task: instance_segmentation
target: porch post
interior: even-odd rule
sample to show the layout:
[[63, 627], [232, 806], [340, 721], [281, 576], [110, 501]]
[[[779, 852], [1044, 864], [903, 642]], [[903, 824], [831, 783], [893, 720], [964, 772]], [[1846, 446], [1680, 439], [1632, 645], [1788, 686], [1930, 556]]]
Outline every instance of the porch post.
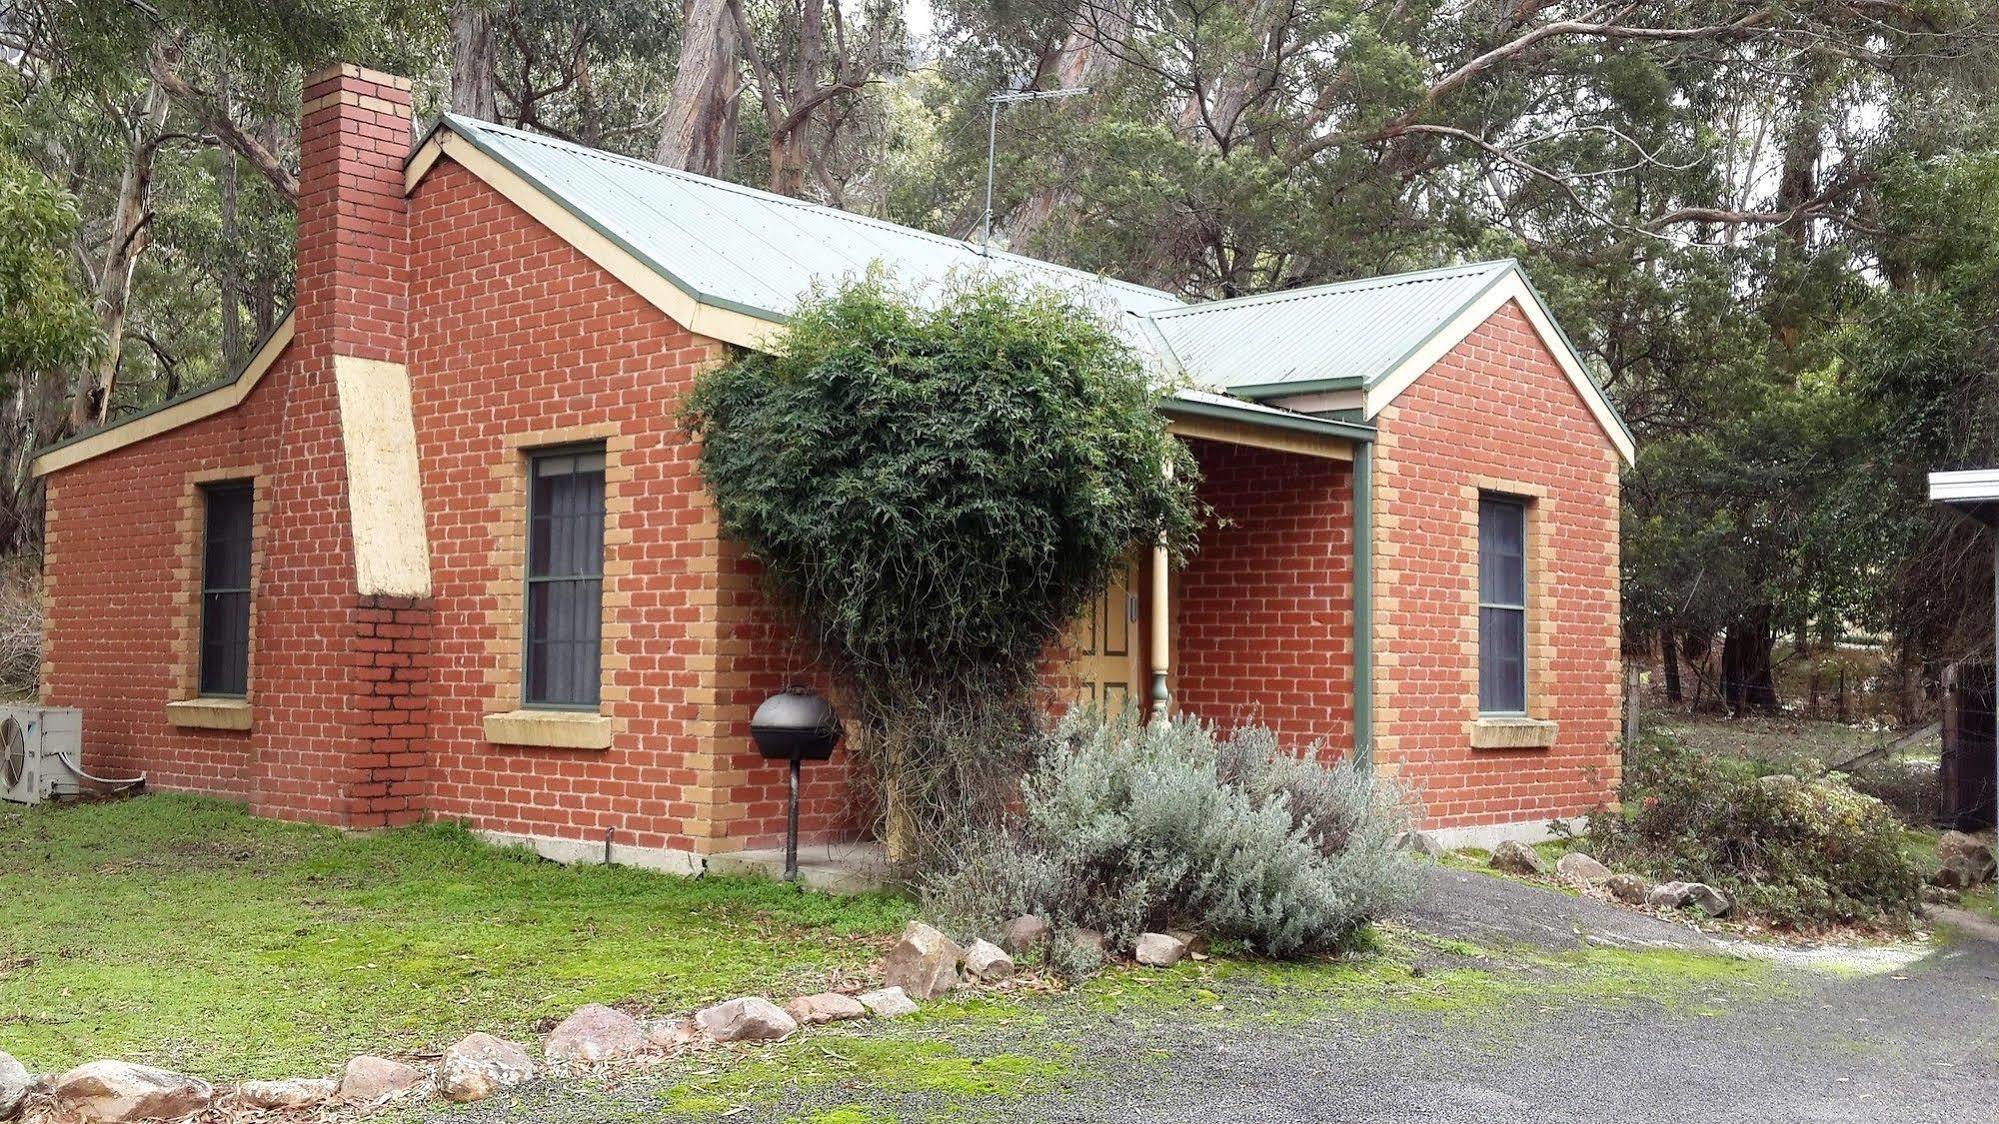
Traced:
[[1372, 556], [1373, 521], [1372, 502], [1372, 440], [1356, 440], [1350, 480], [1353, 494], [1351, 507], [1353, 646], [1353, 748], [1357, 761], [1365, 767], [1373, 764], [1373, 589]]
[[[1159, 720], [1167, 716], [1170, 703], [1168, 684], [1170, 668], [1170, 554], [1164, 534], [1152, 546], [1150, 632], [1148, 646], [1151, 667], [1150, 710], [1152, 719]], [[1173, 474], [1172, 462], [1168, 461], [1165, 467], [1165, 476], [1170, 480]]]

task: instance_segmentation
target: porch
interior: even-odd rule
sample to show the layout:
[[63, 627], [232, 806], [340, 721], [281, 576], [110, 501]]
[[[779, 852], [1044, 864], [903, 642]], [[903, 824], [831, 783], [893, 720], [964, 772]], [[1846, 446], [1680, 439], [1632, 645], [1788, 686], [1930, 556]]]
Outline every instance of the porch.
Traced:
[[1076, 700], [1115, 708], [1138, 704], [1155, 714], [1182, 713], [1224, 725], [1251, 720], [1271, 726], [1288, 747], [1323, 743], [1329, 752], [1365, 751], [1369, 740], [1367, 507], [1369, 451], [1373, 431], [1365, 426], [1263, 407], [1220, 396], [1183, 391], [1165, 404], [1170, 430], [1187, 444], [1201, 469], [1200, 495], [1215, 513], [1185, 570], [1173, 571], [1163, 545], [1135, 553], [1071, 633], [1066, 687]]

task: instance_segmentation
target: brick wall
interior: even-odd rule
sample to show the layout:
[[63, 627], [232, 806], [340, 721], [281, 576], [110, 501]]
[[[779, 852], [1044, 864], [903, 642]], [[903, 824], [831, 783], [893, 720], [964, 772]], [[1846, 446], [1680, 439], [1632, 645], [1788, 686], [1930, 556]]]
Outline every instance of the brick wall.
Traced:
[[[1519, 308], [1509, 303], [1380, 413], [1375, 468], [1376, 760], [1420, 792], [1432, 828], [1529, 822], [1582, 813], [1609, 797], [1617, 784], [1619, 687], [1618, 456]], [[1529, 497], [1529, 716], [1559, 724], [1553, 746], [1533, 749], [1472, 749], [1470, 732], [1477, 715], [1477, 500], [1482, 487]]]
[[[198, 655], [190, 620], [197, 609], [201, 482], [239, 477], [273, 461], [278, 416], [293, 369], [282, 360], [234, 412], [201, 421], [63, 471], [48, 478], [44, 579], [46, 612], [41, 701], [85, 708], [85, 767], [98, 775], [120, 776], [146, 772], [155, 787], [260, 801], [253, 732], [179, 728], [166, 722], [166, 704], [193, 694]], [[258, 648], [269, 645], [270, 629], [261, 611], [253, 622], [252, 674], [263, 679]], [[259, 540], [268, 541], [269, 505], [261, 489], [252, 527]], [[270, 588], [261, 550], [253, 563], [258, 590]]]
[[[783, 829], [783, 772], [749, 753], [747, 721], [755, 702], [787, 680], [784, 649], [756, 594], [752, 571], [722, 542], [678, 416], [681, 397], [698, 371], [722, 357], [722, 345], [688, 332], [462, 168], [443, 161], [411, 197], [412, 295], [426, 322], [411, 345], [411, 381], [433, 561], [430, 811], [498, 832], [599, 843], [610, 829], [616, 845], [712, 852], [771, 842]], [[523, 472], [527, 450], [582, 439], [604, 440], [608, 448], [603, 712], [614, 724], [607, 750], [550, 749], [490, 743], [481, 731], [484, 714], [518, 708]], [[842, 795], [835, 768], [813, 767], [805, 822], [813, 835], [832, 832]]]
[[1252, 717], [1274, 728], [1286, 745], [1301, 747], [1323, 739], [1334, 752], [1346, 752], [1352, 739], [1352, 595], [1351, 466], [1344, 462], [1199, 440], [1190, 442], [1202, 469], [1201, 494], [1225, 524], [1204, 530], [1198, 554], [1174, 580], [1178, 660], [1174, 696], [1178, 709], [1224, 725]]

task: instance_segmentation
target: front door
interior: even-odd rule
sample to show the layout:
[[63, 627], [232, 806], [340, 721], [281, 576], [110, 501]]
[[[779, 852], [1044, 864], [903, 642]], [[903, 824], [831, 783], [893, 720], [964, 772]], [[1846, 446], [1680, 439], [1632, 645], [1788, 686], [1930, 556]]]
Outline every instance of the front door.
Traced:
[[1070, 650], [1075, 702], [1099, 706], [1107, 712], [1129, 707], [1139, 696], [1138, 596], [1139, 555], [1134, 551], [1116, 569], [1108, 586], [1070, 630]]

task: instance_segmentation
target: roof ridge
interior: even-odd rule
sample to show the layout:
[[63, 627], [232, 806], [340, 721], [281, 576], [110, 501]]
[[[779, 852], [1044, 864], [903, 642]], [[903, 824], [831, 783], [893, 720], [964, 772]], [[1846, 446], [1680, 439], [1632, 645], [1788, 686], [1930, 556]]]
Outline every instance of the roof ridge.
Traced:
[[[875, 217], [691, 172], [542, 134], [448, 112], [442, 119], [457, 127], [497, 133], [645, 172], [766, 202], [780, 204], [856, 224], [907, 236], [916, 236], [938, 244], [971, 251], [978, 250], [968, 241]], [[1002, 250], [987, 250], [982, 256], [1001, 257], [1031, 267], [1115, 285], [1182, 303], [1178, 295], [1131, 281]]]
[[1438, 279], [1447, 275], [1471, 276], [1492, 275], [1518, 266], [1517, 259], [1509, 257], [1342, 281], [1192, 304], [1152, 313], [1153, 317], [1176, 318], [1202, 313], [1279, 304], [1331, 295], [1371, 291]]

